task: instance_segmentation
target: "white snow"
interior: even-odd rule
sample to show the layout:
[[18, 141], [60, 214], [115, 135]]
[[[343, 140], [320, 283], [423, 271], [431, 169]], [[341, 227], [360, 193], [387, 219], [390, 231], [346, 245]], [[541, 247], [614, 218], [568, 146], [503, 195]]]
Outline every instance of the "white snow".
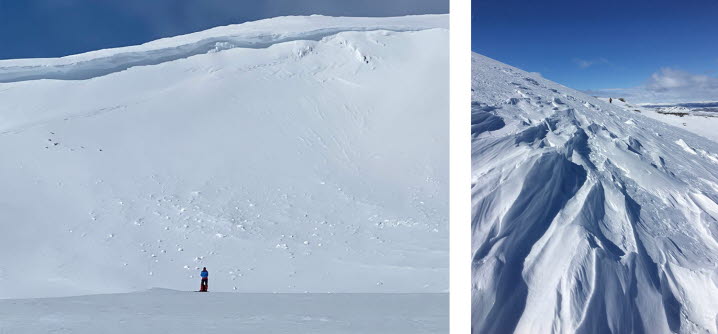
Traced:
[[199, 293], [155, 289], [148, 291], [134, 293], [55, 298], [14, 300], [0, 300], [0, 332], [5, 333], [122, 333], [331, 333], [448, 333], [449, 307], [447, 294], [317, 294]]
[[[125, 48], [104, 50], [56, 59], [0, 60], [0, 227], [0, 287], [0, 298], [24, 298], [138, 291], [156, 286], [181, 290], [197, 290], [199, 269], [206, 266], [210, 272], [210, 291], [268, 292], [448, 292], [448, 14], [391, 18], [285, 17], [219, 28]], [[379, 229], [377, 222], [390, 221]]]
[[473, 247], [472, 325], [474, 333], [718, 333], [718, 266], [718, 166], [716, 159], [718, 144], [686, 131], [649, 118], [640, 113], [603, 101], [477, 54], [472, 54], [472, 211]]
[[[628, 111], [638, 113], [676, 127], [684, 129], [718, 143], [718, 115], [714, 112], [694, 112], [688, 108], [676, 105], [658, 108], [652, 107], [647, 107], [648, 103], [640, 104], [633, 104], [627, 100], [624, 102], [617, 99], [613, 99], [612, 104], [619, 106]], [[598, 98], [607, 102], [609, 98]]]
[[692, 148], [682, 139], [679, 139], [674, 142], [684, 150], [689, 153], [695, 155], [697, 155], [697, 152]]
[[709, 117], [701, 115], [696, 115], [688, 114], [684, 116], [668, 115], [658, 113], [651, 109], [647, 109], [645, 115], [649, 117], [677, 127], [679, 127], [704, 137], [718, 143], [718, 122], [718, 117]]
[[[135, 46], [94, 51], [60, 58], [0, 60], [0, 82], [11, 82], [27, 80], [48, 79], [83, 80], [125, 70], [132, 67], [154, 65], [202, 54], [215, 53], [234, 48], [255, 49], [264, 49], [276, 44], [298, 41], [318, 41], [338, 33], [355, 31], [360, 32], [384, 31], [389, 32], [408, 32], [439, 28], [448, 29], [448, 21], [445, 15], [425, 15], [378, 19], [374, 18], [332, 17], [314, 15], [309, 17], [299, 16], [282, 17], [220, 27], [176, 37], [162, 39]], [[312, 51], [307, 49], [297, 49], [296, 56], [303, 57]], [[364, 57], [359, 49], [352, 48], [355, 57]]]

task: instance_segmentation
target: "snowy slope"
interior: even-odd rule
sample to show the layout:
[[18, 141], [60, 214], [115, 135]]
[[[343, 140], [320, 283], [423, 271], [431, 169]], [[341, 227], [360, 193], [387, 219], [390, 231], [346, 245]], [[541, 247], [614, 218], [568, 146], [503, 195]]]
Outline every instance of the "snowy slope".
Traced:
[[473, 330], [477, 333], [717, 333], [718, 286], [718, 145], [693, 134], [610, 104], [477, 54], [472, 54], [472, 128]]
[[448, 333], [448, 294], [274, 294], [198, 293], [153, 289], [137, 293], [17, 300], [0, 300], [0, 332], [21, 334], [26, 333], [97, 333], [101, 327], [103, 333], [258, 333], [380, 333], [392, 334], [401, 333]]
[[[641, 113], [646, 116], [674, 126], [679, 127], [718, 143], [718, 116], [715, 111], [709, 112], [694, 111], [688, 108], [676, 105], [658, 108], [654, 107], [650, 107], [645, 104], [635, 105], [628, 101], [625, 102], [615, 99], [611, 102], [629, 111]], [[609, 98], [598, 98], [607, 102]]]
[[682, 116], [671, 114], [664, 114], [656, 112], [656, 110], [652, 108], [645, 108], [643, 114], [648, 117], [661, 121], [670, 125], [684, 129], [718, 143], [718, 119], [718, 115], [701, 115], [690, 113], [686, 115]]
[[199, 267], [208, 266], [211, 291], [346, 292], [438, 292], [448, 290], [448, 15], [389, 18], [285, 17], [219, 28], [132, 47], [92, 52], [63, 58], [0, 61], [0, 227], [0, 298], [51, 296], [133, 291], [154, 287], [197, 290]]

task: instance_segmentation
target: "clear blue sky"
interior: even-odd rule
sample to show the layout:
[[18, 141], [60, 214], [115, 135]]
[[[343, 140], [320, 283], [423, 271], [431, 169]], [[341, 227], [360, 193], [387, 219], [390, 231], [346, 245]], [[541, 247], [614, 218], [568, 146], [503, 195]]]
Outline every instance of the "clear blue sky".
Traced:
[[449, 0], [230, 0], [0, 0], [0, 59], [55, 57], [106, 48], [140, 44], [151, 40], [198, 31], [217, 26], [243, 22], [278, 16], [319, 14], [335, 16], [395, 16], [434, 13], [449, 13]]
[[[547, 78], [573, 88], [585, 90], [634, 87], [654, 84], [650, 77], [656, 73], [655, 82], [662, 87], [668, 85], [672, 75], [683, 75], [682, 79], [702, 81], [704, 76], [715, 79], [718, 72], [718, 0], [671, 0], [596, 0], [472, 0], [472, 50], [484, 55], [531, 72], [538, 72]], [[673, 71], [660, 71], [668, 67]]]

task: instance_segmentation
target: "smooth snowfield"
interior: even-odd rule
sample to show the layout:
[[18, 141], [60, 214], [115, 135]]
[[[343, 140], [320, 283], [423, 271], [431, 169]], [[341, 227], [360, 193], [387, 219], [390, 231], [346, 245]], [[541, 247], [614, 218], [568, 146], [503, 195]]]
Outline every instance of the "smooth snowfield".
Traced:
[[[274, 292], [448, 292], [448, 14], [400, 18], [329, 18], [320, 16], [279, 18], [160, 40], [142, 46], [94, 52], [58, 59], [0, 61], [0, 76], [22, 65], [24, 74], [42, 75], [56, 66], [66, 66], [63, 73], [83, 73], [87, 66], [100, 75], [80, 80], [22, 79], [0, 85], [0, 298], [24, 298], [138, 291], [152, 287], [199, 290], [199, 272], [205, 265], [210, 271], [210, 291]], [[231, 37], [237, 44], [245, 34], [275, 41], [259, 49], [236, 46], [188, 53], [168, 61], [127, 67], [107, 74], [94, 65], [131, 53], [133, 59], [146, 59], [204, 41]], [[304, 36], [318, 30], [332, 32], [308, 39], [283, 39], [276, 36]]]
[[718, 333], [718, 144], [696, 135], [589, 96], [477, 54], [472, 54], [472, 144], [473, 332], [482, 333]]
[[[663, 122], [673, 126], [681, 128], [699, 135], [718, 143], [718, 114], [715, 110], [715, 107], [705, 108], [694, 108], [697, 109], [707, 109], [707, 111], [698, 111], [684, 107], [667, 105], [669, 106], [659, 108], [652, 106], [630, 104], [630, 100], [625, 102], [615, 99], [611, 103], [623, 108], [631, 112], [641, 113], [643, 115]], [[687, 105], [707, 105], [712, 106], [717, 103], [687, 103]], [[598, 98], [607, 102], [608, 98]]]
[[658, 120], [676, 127], [682, 128], [713, 141], [714, 142], [718, 143], [718, 115], [714, 116], [694, 115], [691, 114], [683, 116], [661, 114], [652, 109], [644, 109], [645, 116]]
[[39, 299], [0, 300], [0, 333], [144, 333], [357, 333], [448, 333], [449, 304], [447, 294], [277, 294], [201, 293], [160, 290], [151, 290], [139, 293], [119, 294]]

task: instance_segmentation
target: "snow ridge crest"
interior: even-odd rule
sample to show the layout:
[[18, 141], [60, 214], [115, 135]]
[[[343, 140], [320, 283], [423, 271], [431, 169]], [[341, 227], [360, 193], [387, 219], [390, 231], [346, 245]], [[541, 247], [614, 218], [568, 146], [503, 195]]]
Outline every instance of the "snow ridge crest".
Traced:
[[336, 18], [315, 15], [306, 17], [282, 17], [211, 29], [201, 32], [158, 40], [141, 45], [96, 51], [59, 58], [6, 60], [0, 62], [0, 83], [45, 79], [66, 80], [85, 80], [125, 70], [132, 67], [154, 65], [202, 54], [236, 48], [267, 48], [276, 44], [302, 40], [315, 41], [343, 32], [357, 31], [364, 32], [376, 31], [405, 32], [448, 28], [448, 15], [430, 15], [384, 18]]

